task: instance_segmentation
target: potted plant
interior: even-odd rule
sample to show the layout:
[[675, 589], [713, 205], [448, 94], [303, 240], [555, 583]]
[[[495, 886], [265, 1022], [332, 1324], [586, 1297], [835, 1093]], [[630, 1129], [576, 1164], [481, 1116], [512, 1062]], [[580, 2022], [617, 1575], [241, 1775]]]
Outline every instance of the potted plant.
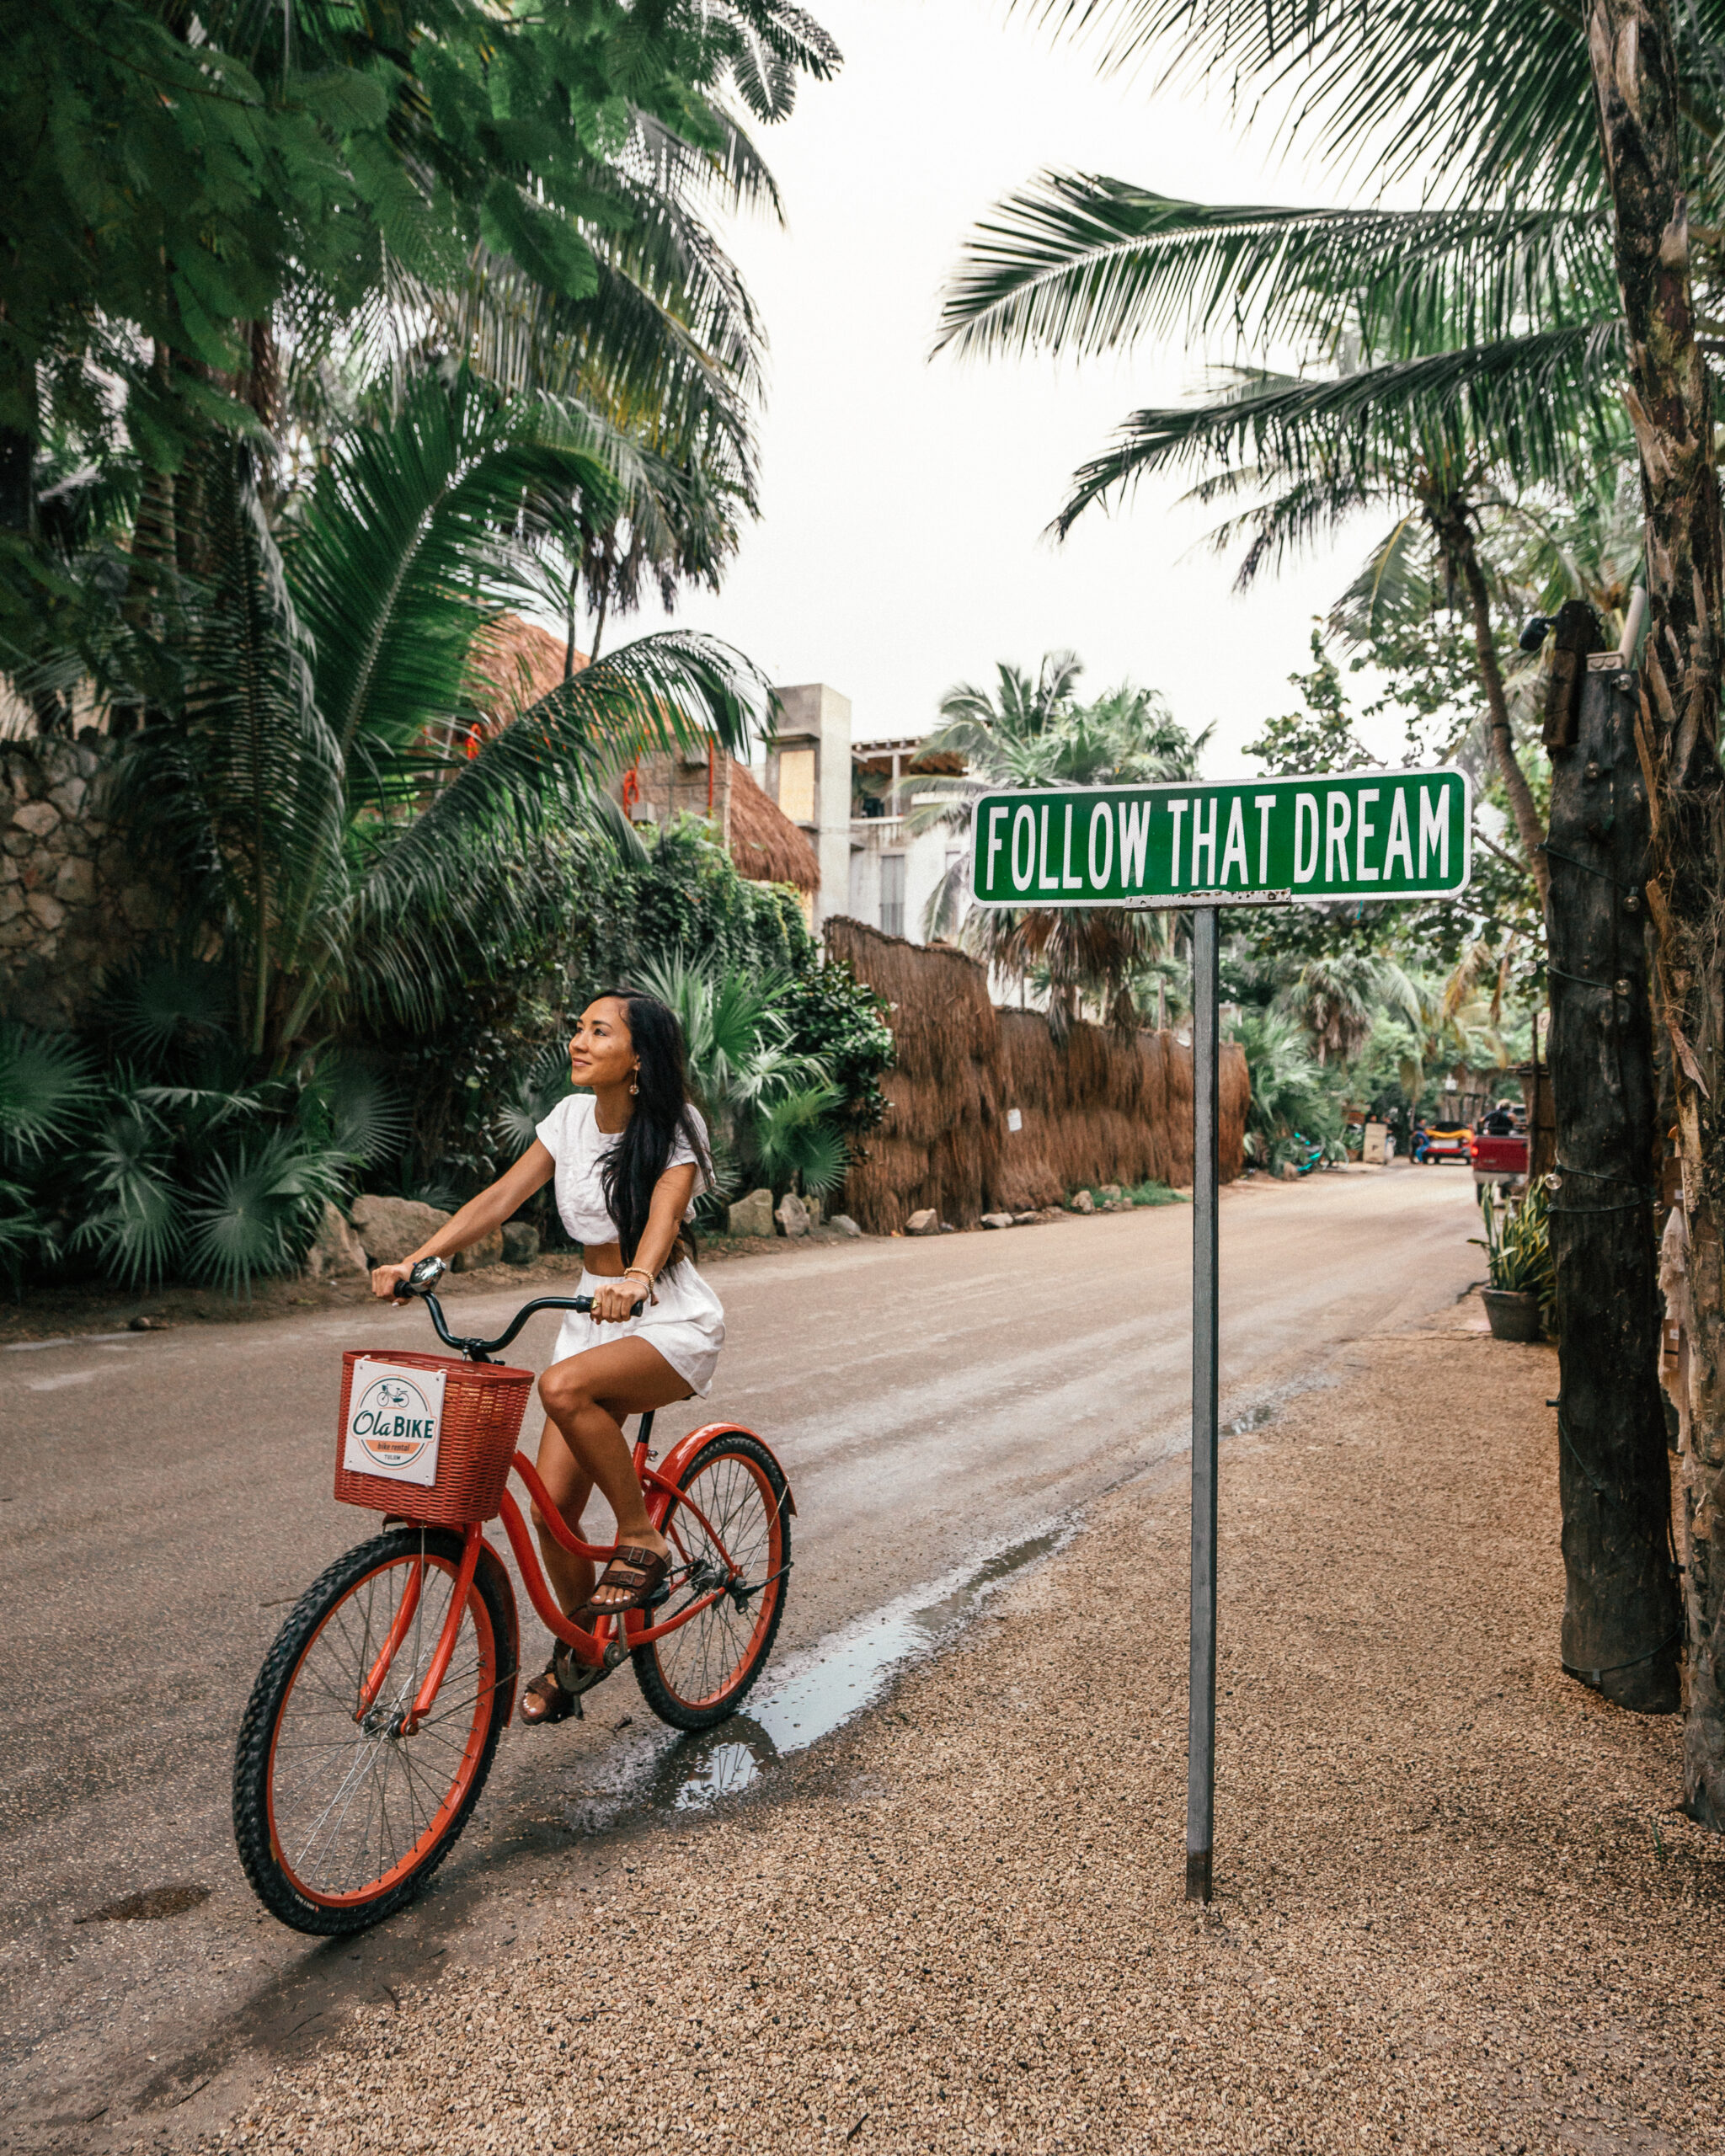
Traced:
[[1482, 1293], [1492, 1334], [1499, 1340], [1533, 1342], [1541, 1338], [1546, 1312], [1554, 1296], [1554, 1275], [1549, 1239], [1546, 1195], [1541, 1184], [1535, 1184], [1518, 1205], [1502, 1194], [1496, 1186], [1487, 1184], [1481, 1187], [1480, 1199], [1485, 1235], [1473, 1240], [1487, 1251], [1489, 1283]]

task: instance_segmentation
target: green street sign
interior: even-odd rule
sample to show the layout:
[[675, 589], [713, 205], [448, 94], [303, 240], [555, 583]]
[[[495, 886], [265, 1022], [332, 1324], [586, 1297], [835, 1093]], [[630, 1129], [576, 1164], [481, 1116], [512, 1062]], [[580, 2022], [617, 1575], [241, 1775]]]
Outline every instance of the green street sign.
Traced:
[[1468, 885], [1471, 865], [1471, 783], [1466, 771], [1447, 768], [1425, 771], [1375, 771], [1226, 784], [1183, 784], [989, 793], [977, 802], [974, 819], [973, 894], [980, 905], [1042, 909], [1066, 906], [1176, 907], [1199, 905], [1401, 899], [1457, 894]]

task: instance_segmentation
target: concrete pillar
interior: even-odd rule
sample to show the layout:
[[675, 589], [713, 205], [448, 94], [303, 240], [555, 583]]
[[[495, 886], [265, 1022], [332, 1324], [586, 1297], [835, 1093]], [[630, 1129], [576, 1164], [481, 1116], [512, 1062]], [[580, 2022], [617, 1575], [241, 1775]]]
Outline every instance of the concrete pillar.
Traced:
[[852, 709], [850, 700], [826, 684], [816, 683], [778, 688], [776, 730], [767, 742], [766, 790], [786, 815], [803, 829], [815, 848], [822, 879], [814, 905], [814, 925], [817, 931], [827, 918], [849, 910]]

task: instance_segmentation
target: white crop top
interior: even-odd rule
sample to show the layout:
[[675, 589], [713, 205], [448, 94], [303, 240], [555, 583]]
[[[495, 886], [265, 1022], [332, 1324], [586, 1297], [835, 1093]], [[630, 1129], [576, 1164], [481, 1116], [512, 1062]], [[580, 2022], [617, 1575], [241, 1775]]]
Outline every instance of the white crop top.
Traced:
[[[553, 1187], [559, 1214], [569, 1234], [585, 1246], [617, 1241], [619, 1232], [606, 1208], [601, 1177], [603, 1161], [620, 1134], [604, 1134], [597, 1128], [595, 1100], [591, 1094], [575, 1093], [561, 1101], [537, 1127], [536, 1135], [557, 1162]], [[685, 1136], [678, 1133], [665, 1165], [670, 1168], [699, 1161]], [[705, 1147], [708, 1135], [703, 1120], [692, 1105], [687, 1113]], [[705, 1187], [705, 1177], [697, 1171], [696, 1195]], [[695, 1209], [692, 1198], [684, 1218], [692, 1218]]]

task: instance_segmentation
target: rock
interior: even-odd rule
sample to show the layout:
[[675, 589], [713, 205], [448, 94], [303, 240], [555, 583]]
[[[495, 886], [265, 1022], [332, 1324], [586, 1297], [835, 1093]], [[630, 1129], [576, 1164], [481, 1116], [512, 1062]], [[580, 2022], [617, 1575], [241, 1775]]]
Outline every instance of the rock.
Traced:
[[1070, 1210], [1084, 1214], [1092, 1214], [1096, 1209], [1094, 1202], [1088, 1190], [1080, 1190], [1071, 1196], [1068, 1202]]
[[943, 1221], [939, 1225], [939, 1232], [943, 1235], [959, 1232], [954, 1224]]
[[1290, 1182], [1298, 1182], [1300, 1179], [1299, 1171], [1291, 1161], [1285, 1161], [1281, 1164], [1279, 1172], [1279, 1179]]
[[913, 1235], [925, 1235], [939, 1232], [938, 1215], [933, 1209], [926, 1208], [916, 1210], [911, 1214], [905, 1225], [905, 1233]]
[[28, 910], [43, 929], [51, 932], [60, 928], [66, 918], [66, 908], [46, 892], [32, 890], [27, 899]]
[[311, 1280], [366, 1278], [370, 1269], [360, 1239], [332, 1202], [325, 1200], [318, 1235], [306, 1255], [304, 1277]]
[[130, 1319], [128, 1329], [136, 1332], [141, 1332], [170, 1329], [170, 1321], [158, 1315], [140, 1314]]
[[1123, 1187], [1116, 1183], [1105, 1183], [1098, 1187], [1103, 1200], [1119, 1200], [1124, 1195]]
[[1014, 1217], [1010, 1213], [985, 1213], [981, 1217], [981, 1225], [985, 1230], [1002, 1230], [1010, 1228], [1015, 1225]]
[[399, 1263], [450, 1219], [451, 1215], [431, 1206], [408, 1199], [364, 1194], [355, 1199], [351, 1209], [353, 1222], [371, 1266]]
[[771, 1189], [763, 1187], [751, 1192], [729, 1209], [728, 1226], [729, 1234], [735, 1235], [772, 1236], [775, 1231]]
[[74, 905], [90, 905], [97, 896], [94, 865], [86, 858], [72, 857], [66, 860], [57, 873], [54, 886], [54, 894], [58, 899]]
[[797, 1194], [788, 1192], [776, 1209], [776, 1217], [786, 1235], [791, 1238], [804, 1236], [809, 1232], [811, 1223], [809, 1208]]
[[1017, 1214], [1012, 1216], [1014, 1225], [1025, 1226], [1041, 1225], [1044, 1217], [1041, 1213], [1035, 1211], [1028, 1211]]
[[45, 837], [60, 825], [60, 813], [47, 801], [29, 801], [16, 809], [13, 818], [13, 827], [39, 839]]
[[499, 1227], [478, 1241], [455, 1255], [451, 1262], [451, 1271], [458, 1273], [474, 1270], [504, 1262], [505, 1248], [503, 1230]]
[[821, 1225], [824, 1215], [823, 1201], [817, 1196], [809, 1195], [804, 1197], [804, 1201], [809, 1213], [811, 1226], [817, 1227]]
[[510, 1221], [505, 1224], [501, 1230], [504, 1262], [517, 1266], [526, 1266], [535, 1262], [540, 1253], [541, 1240], [538, 1230], [526, 1221]]
[[76, 819], [83, 807], [88, 789], [83, 779], [70, 776], [49, 790], [48, 800], [66, 817]]
[[1106, 1198], [1100, 1210], [1110, 1214], [1125, 1212], [1133, 1209], [1131, 1202], [1124, 1196]]
[[862, 1232], [858, 1225], [851, 1216], [841, 1213], [832, 1215], [828, 1225], [848, 1238], [860, 1238]]

